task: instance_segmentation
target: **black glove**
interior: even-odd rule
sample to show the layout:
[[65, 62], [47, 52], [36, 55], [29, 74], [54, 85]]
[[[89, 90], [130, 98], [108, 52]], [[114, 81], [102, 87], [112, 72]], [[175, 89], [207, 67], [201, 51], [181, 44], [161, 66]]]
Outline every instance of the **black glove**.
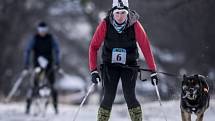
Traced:
[[151, 75], [151, 81], [152, 85], [157, 85], [158, 84], [158, 80], [157, 73], [156, 72], [152, 72]]
[[92, 83], [96, 84], [100, 82], [101, 80], [100, 76], [99, 75], [98, 71], [94, 70], [96, 71], [92, 71], [91, 74], [91, 79]]

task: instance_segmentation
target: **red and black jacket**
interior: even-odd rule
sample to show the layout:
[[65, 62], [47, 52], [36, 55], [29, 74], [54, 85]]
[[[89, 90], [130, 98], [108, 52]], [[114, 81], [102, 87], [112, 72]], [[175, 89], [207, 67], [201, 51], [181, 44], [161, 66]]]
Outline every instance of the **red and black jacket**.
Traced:
[[89, 51], [89, 67], [91, 72], [97, 68], [97, 52], [104, 41], [104, 44], [102, 50], [102, 55], [103, 63], [109, 63], [111, 62], [112, 50], [114, 48], [122, 48], [126, 49], [127, 55], [126, 59], [126, 63], [127, 65], [131, 64], [136, 63], [136, 62], [138, 58], [138, 50], [136, 42], [138, 43], [144, 56], [148, 66], [151, 70], [156, 70], [156, 66], [154, 60], [154, 58], [151, 51], [150, 44], [147, 37], [146, 33], [143, 28], [139, 21], [136, 18], [133, 11], [129, 11], [129, 17], [127, 26], [123, 31], [122, 33], [118, 33], [115, 29], [111, 22], [111, 15], [107, 17], [102, 21], [101, 21], [96, 30], [90, 44]]

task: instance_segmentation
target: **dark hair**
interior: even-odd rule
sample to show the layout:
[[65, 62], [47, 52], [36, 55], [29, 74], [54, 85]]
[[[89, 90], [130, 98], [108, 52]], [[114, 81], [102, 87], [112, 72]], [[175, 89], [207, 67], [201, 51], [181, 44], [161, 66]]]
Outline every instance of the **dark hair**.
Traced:
[[40, 23], [39, 21], [38, 27], [46, 27], [49, 26], [45, 23], [47, 22], [42, 21]]

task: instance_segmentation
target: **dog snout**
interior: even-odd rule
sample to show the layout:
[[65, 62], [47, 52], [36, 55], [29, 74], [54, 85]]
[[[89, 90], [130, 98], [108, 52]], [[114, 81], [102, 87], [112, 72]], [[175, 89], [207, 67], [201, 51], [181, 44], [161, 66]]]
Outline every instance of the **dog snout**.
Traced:
[[190, 88], [189, 90], [191, 93], [194, 92], [194, 88]]

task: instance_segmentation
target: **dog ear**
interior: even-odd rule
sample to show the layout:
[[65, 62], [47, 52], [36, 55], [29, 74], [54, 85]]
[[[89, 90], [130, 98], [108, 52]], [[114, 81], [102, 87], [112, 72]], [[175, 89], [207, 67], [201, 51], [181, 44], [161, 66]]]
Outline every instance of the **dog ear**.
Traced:
[[198, 78], [204, 80], [206, 79], [206, 77], [202, 75], [198, 75]]
[[198, 73], [197, 75], [196, 73], [194, 76], [195, 79], [198, 79], [199, 77]]

